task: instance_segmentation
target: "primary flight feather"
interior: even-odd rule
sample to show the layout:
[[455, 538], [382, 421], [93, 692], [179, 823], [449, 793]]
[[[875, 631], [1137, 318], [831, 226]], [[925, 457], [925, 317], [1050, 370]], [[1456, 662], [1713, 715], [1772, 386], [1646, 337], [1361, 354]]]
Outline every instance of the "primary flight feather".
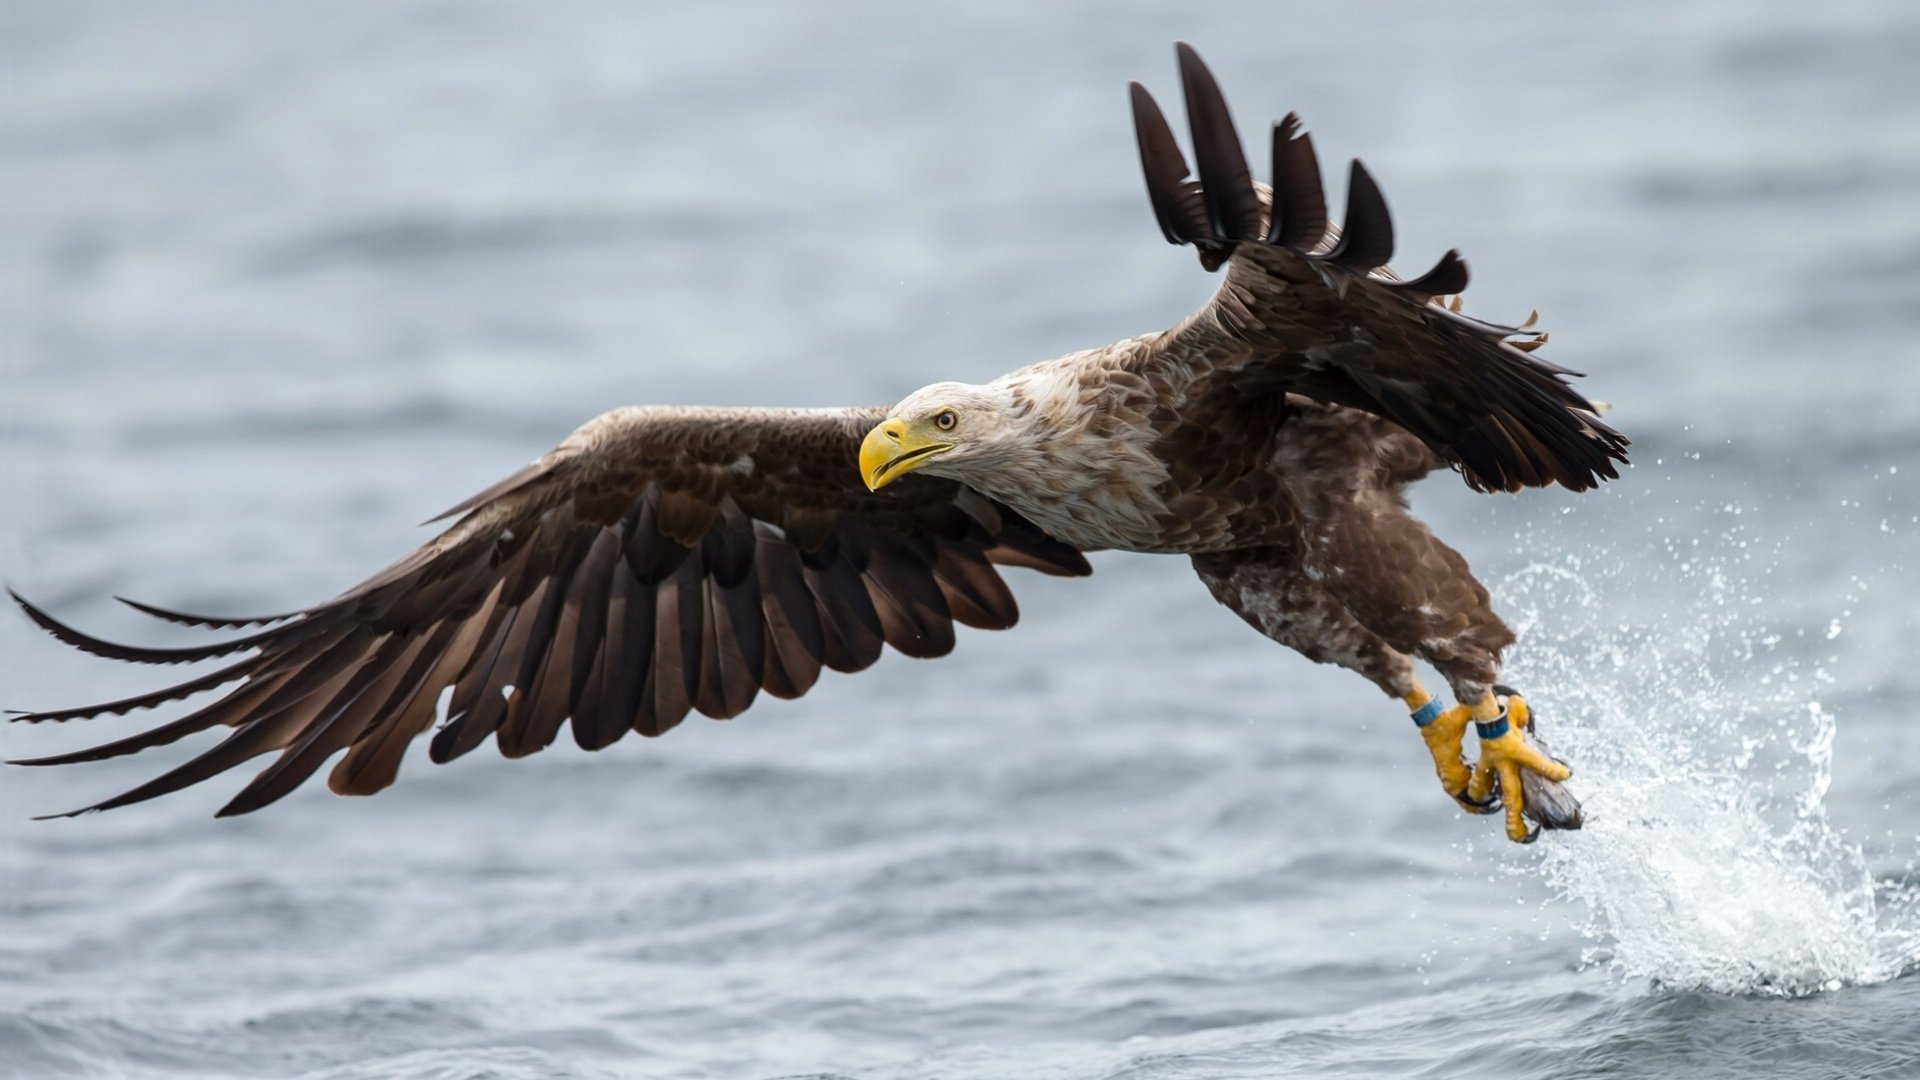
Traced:
[[[94, 639], [18, 598], [27, 615], [63, 642], [108, 658], [156, 665], [238, 657], [191, 681], [116, 702], [15, 716], [37, 722], [124, 713], [224, 690], [184, 716], [101, 746], [21, 763], [52, 766], [131, 754], [213, 728], [231, 729], [221, 742], [160, 777], [75, 813], [144, 801], [273, 754], [221, 813], [251, 812], [287, 794], [337, 755], [328, 783], [339, 794], [370, 794], [392, 783], [410, 742], [436, 725], [429, 756], [446, 762], [492, 738], [508, 757], [539, 751], [568, 727], [579, 746], [598, 750], [630, 731], [659, 736], [690, 713], [734, 717], [760, 694], [803, 695], [825, 670], [861, 671], [888, 645], [912, 657], [942, 656], [954, 646], [954, 623], [1003, 630], [1018, 617], [1000, 567], [1086, 575], [1085, 550], [1110, 549], [1187, 555], [1216, 598], [1273, 640], [1362, 674], [1411, 709], [1445, 790], [1464, 808], [1487, 813], [1504, 800], [1510, 837], [1531, 839], [1523, 813], [1552, 828], [1578, 825], [1577, 805], [1556, 785], [1568, 771], [1528, 742], [1525, 701], [1496, 684], [1500, 653], [1513, 639], [1461, 557], [1405, 512], [1404, 485], [1445, 466], [1481, 491], [1560, 484], [1577, 492], [1616, 476], [1627, 443], [1565, 379], [1572, 374], [1532, 354], [1545, 337], [1459, 314], [1467, 267], [1454, 251], [1410, 281], [1385, 269], [1395, 247], [1390, 214], [1372, 175], [1353, 162], [1343, 226], [1331, 228], [1312, 143], [1291, 115], [1272, 129], [1270, 187], [1255, 182], [1218, 86], [1191, 47], [1178, 46], [1197, 179], [1155, 100], [1136, 83], [1130, 95], [1152, 211], [1169, 242], [1195, 245], [1207, 270], [1226, 269], [1213, 301], [1172, 329], [1042, 362], [982, 385], [934, 383], [889, 408], [814, 410], [628, 407], [594, 418], [539, 461], [449, 511], [455, 523], [422, 548], [329, 602], [277, 616], [226, 619], [134, 605], [166, 621], [248, 632], [204, 647], [152, 650]], [[1414, 678], [1413, 659], [1427, 659], [1448, 680], [1459, 705], [1442, 710]], [[1479, 724], [1479, 762], [1462, 759], [1467, 723]]]

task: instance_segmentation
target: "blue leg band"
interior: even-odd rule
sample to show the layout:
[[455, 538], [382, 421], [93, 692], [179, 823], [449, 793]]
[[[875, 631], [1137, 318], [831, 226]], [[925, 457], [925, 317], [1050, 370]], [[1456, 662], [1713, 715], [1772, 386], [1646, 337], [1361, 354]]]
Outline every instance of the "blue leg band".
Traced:
[[1510, 729], [1509, 719], [1504, 707], [1501, 712], [1495, 719], [1485, 722], [1476, 722], [1476, 727], [1479, 737], [1484, 740], [1497, 739], [1507, 734]]
[[1438, 701], [1430, 699], [1427, 703], [1410, 714], [1417, 727], [1423, 728], [1429, 725], [1441, 715], [1443, 710]]

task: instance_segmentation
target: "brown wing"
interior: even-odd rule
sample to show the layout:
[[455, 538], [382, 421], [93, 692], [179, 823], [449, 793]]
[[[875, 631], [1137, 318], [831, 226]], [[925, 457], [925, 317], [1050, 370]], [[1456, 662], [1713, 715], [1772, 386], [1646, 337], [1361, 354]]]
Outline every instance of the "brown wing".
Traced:
[[1190, 46], [1177, 46], [1199, 178], [1193, 181], [1167, 121], [1143, 86], [1131, 85], [1136, 131], [1152, 206], [1169, 242], [1196, 244], [1206, 270], [1227, 266], [1227, 277], [1211, 304], [1156, 343], [1147, 362], [1181, 365], [1213, 390], [1235, 399], [1293, 392], [1371, 412], [1404, 426], [1462, 471], [1468, 483], [1479, 489], [1510, 490], [1556, 482], [1578, 491], [1615, 477], [1629, 441], [1598, 419], [1595, 406], [1564, 381], [1575, 373], [1530, 356], [1547, 337], [1466, 317], [1440, 299], [1461, 292], [1469, 281], [1465, 262], [1452, 250], [1421, 277], [1402, 282], [1384, 268], [1394, 249], [1392, 222], [1378, 187], [1359, 161], [1352, 162], [1344, 226], [1331, 230], [1314, 149], [1292, 113], [1272, 129], [1272, 189], [1255, 185], [1218, 85]]
[[264, 627], [244, 636], [195, 648], [147, 650], [85, 636], [15, 596], [32, 619], [63, 642], [108, 658], [159, 665], [251, 654], [209, 674], [146, 695], [98, 705], [15, 716], [26, 721], [61, 720], [142, 709], [239, 683], [191, 714], [113, 743], [19, 764], [66, 764], [130, 754], [221, 725], [235, 729], [219, 745], [150, 782], [85, 810], [107, 809], [167, 794], [273, 751], [280, 755], [220, 812], [242, 814], [280, 799], [343, 749], [328, 782], [340, 794], [370, 794], [392, 783], [407, 744], [434, 723], [442, 693], [451, 688], [445, 723], [430, 741], [433, 761], [449, 761], [493, 736], [507, 757], [528, 755], [551, 743], [569, 718], [576, 743], [589, 750], [610, 745], [629, 730], [659, 736], [694, 710], [719, 719], [743, 712], [761, 690], [790, 699], [812, 687], [823, 667], [850, 672], [872, 665], [885, 643], [912, 657], [944, 656], [954, 645], [954, 623], [998, 629], [1015, 623], [1017, 609], [995, 563], [1073, 576], [1090, 572], [1082, 556], [1005, 507], [953, 482], [915, 474], [872, 494], [858, 481], [858, 443], [884, 410], [622, 409], [589, 423], [548, 456], [447, 513], [460, 520], [418, 551], [331, 601], [303, 611], [260, 618], [214, 618], [133, 605], [168, 621], [215, 628]]

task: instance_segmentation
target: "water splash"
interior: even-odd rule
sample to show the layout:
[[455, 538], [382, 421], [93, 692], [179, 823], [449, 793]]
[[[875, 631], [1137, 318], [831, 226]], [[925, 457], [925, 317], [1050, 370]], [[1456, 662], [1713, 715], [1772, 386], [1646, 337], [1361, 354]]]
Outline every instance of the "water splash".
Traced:
[[[1552, 837], [1543, 857], [1549, 882], [1590, 911], [1588, 960], [1675, 989], [1795, 996], [1891, 979], [1920, 963], [1920, 907], [1912, 889], [1876, 881], [1861, 850], [1836, 829], [1826, 813], [1837, 719], [1817, 696], [1831, 681], [1832, 626], [1779, 630], [1765, 625], [1764, 579], [1743, 542], [1718, 556], [1693, 550], [1673, 560], [1621, 559], [1602, 551], [1593, 570], [1573, 556], [1520, 570], [1499, 589], [1521, 636], [1511, 671], [1519, 686], [1532, 687], [1551, 749], [1577, 763], [1576, 788], [1587, 804], [1584, 831]], [[1619, 623], [1599, 596], [1652, 589], [1660, 598], [1657, 625]]]

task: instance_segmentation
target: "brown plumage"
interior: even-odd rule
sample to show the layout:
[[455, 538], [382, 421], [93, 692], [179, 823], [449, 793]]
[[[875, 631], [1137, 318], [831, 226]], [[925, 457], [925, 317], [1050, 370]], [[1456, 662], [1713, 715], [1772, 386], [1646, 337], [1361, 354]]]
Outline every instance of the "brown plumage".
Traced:
[[690, 711], [731, 718], [760, 694], [803, 695], [825, 670], [861, 671], [888, 645], [912, 657], [937, 657], [954, 648], [954, 623], [1000, 630], [1018, 617], [1000, 566], [1086, 575], [1083, 551], [1104, 548], [1187, 554], [1218, 599], [1270, 637], [1406, 695], [1415, 655], [1435, 663], [1465, 702], [1484, 695], [1510, 636], [1462, 559], [1405, 512], [1403, 485], [1444, 465], [1485, 491], [1558, 484], [1580, 491], [1614, 475], [1626, 444], [1533, 348], [1541, 339], [1460, 315], [1440, 298], [1465, 288], [1466, 265], [1450, 251], [1424, 276], [1401, 282], [1382, 268], [1394, 249], [1391, 218], [1370, 173], [1354, 162], [1343, 229], [1330, 229], [1312, 145], [1291, 115], [1272, 132], [1273, 188], [1254, 183], [1219, 89], [1193, 51], [1179, 48], [1199, 178], [1195, 181], [1160, 109], [1137, 83], [1131, 96], [1151, 207], [1169, 241], [1195, 244], [1206, 267], [1228, 271], [1212, 303], [1171, 330], [1034, 365], [983, 386], [937, 383], [884, 410], [618, 409], [587, 424], [541, 460], [447, 512], [458, 520], [424, 547], [330, 602], [259, 619], [202, 616], [134, 605], [171, 622], [247, 633], [195, 649], [147, 649], [96, 640], [16, 597], [29, 617], [65, 643], [114, 660], [166, 664], [241, 656], [207, 675], [131, 699], [15, 717], [42, 722], [132, 712], [224, 688], [224, 695], [180, 718], [101, 746], [23, 763], [67, 764], [133, 753], [209, 729], [230, 729], [222, 742], [157, 779], [85, 809], [107, 809], [169, 793], [268, 754], [275, 755], [221, 812], [246, 813], [284, 796], [338, 754], [328, 782], [340, 794], [369, 794], [390, 784], [411, 741], [435, 725], [429, 756], [446, 762], [492, 738], [508, 757], [537, 752], [567, 728], [586, 750], [674, 728]]

